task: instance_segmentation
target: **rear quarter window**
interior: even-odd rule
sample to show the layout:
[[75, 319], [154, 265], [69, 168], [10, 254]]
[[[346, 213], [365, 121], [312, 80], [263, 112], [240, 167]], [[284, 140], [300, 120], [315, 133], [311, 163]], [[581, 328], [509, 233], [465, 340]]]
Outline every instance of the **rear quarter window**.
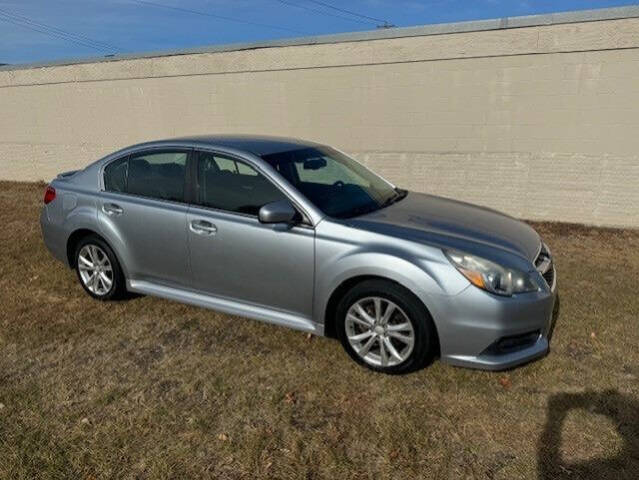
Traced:
[[104, 186], [106, 191], [119, 192], [126, 192], [128, 165], [128, 157], [126, 157], [112, 162], [107, 165], [104, 170]]

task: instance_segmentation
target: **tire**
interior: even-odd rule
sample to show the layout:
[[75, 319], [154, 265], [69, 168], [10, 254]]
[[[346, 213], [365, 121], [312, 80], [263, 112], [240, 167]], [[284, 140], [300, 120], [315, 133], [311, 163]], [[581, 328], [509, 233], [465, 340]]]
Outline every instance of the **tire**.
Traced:
[[[380, 279], [362, 281], [348, 291], [340, 301], [336, 310], [336, 325], [337, 335], [347, 353], [358, 363], [372, 370], [388, 374], [399, 374], [417, 370], [430, 362], [437, 351], [437, 334], [430, 314], [421, 301], [412, 293], [397, 283]], [[384, 314], [391, 308], [388, 319]], [[360, 312], [362, 308], [368, 317]]]
[[[79, 281], [84, 290], [93, 298], [103, 301], [119, 299], [124, 297], [126, 293], [125, 279], [118, 261], [113, 251], [105, 241], [96, 235], [90, 235], [81, 239], [76, 247], [74, 256], [75, 270]], [[94, 266], [96, 257], [100, 275], [92, 275], [98, 273], [88, 265], [87, 260]], [[92, 277], [96, 282], [89, 281]], [[107, 279], [112, 281], [108, 284]]]

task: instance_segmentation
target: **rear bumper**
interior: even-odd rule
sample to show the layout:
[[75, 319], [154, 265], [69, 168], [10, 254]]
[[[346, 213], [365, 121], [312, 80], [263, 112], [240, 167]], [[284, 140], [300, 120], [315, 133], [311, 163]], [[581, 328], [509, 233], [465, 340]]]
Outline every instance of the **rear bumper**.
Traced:
[[454, 365], [489, 370], [504, 370], [539, 358], [548, 353], [551, 334], [557, 314], [557, 289], [555, 281], [551, 291], [515, 295], [511, 297], [500, 297], [471, 286], [455, 297], [450, 297], [440, 305], [436, 321], [439, 336], [442, 361]]
[[42, 210], [40, 218], [40, 222], [44, 244], [54, 257], [62, 262], [69, 267], [66, 249], [65, 235], [63, 230], [57, 225], [49, 219], [47, 209], [45, 206]]

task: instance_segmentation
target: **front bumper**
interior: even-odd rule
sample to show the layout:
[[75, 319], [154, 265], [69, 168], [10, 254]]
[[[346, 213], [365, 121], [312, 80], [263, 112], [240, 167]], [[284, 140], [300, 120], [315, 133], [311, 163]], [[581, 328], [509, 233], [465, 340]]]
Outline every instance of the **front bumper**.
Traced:
[[469, 287], [457, 296], [450, 297], [439, 305], [436, 322], [440, 342], [441, 360], [453, 365], [489, 370], [501, 370], [508, 369], [544, 356], [549, 350], [549, 342], [558, 311], [556, 279], [550, 291], [522, 294], [505, 297], [490, 294], [473, 286]]

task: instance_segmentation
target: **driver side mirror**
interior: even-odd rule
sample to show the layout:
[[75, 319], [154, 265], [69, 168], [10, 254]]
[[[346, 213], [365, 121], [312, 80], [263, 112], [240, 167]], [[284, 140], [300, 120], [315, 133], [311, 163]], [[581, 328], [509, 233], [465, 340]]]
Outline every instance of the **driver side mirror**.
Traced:
[[282, 200], [278, 201], [272, 202], [261, 207], [258, 213], [258, 220], [262, 223], [268, 224], [279, 223], [285, 223], [289, 224], [293, 222], [297, 214], [297, 212], [288, 200]]

